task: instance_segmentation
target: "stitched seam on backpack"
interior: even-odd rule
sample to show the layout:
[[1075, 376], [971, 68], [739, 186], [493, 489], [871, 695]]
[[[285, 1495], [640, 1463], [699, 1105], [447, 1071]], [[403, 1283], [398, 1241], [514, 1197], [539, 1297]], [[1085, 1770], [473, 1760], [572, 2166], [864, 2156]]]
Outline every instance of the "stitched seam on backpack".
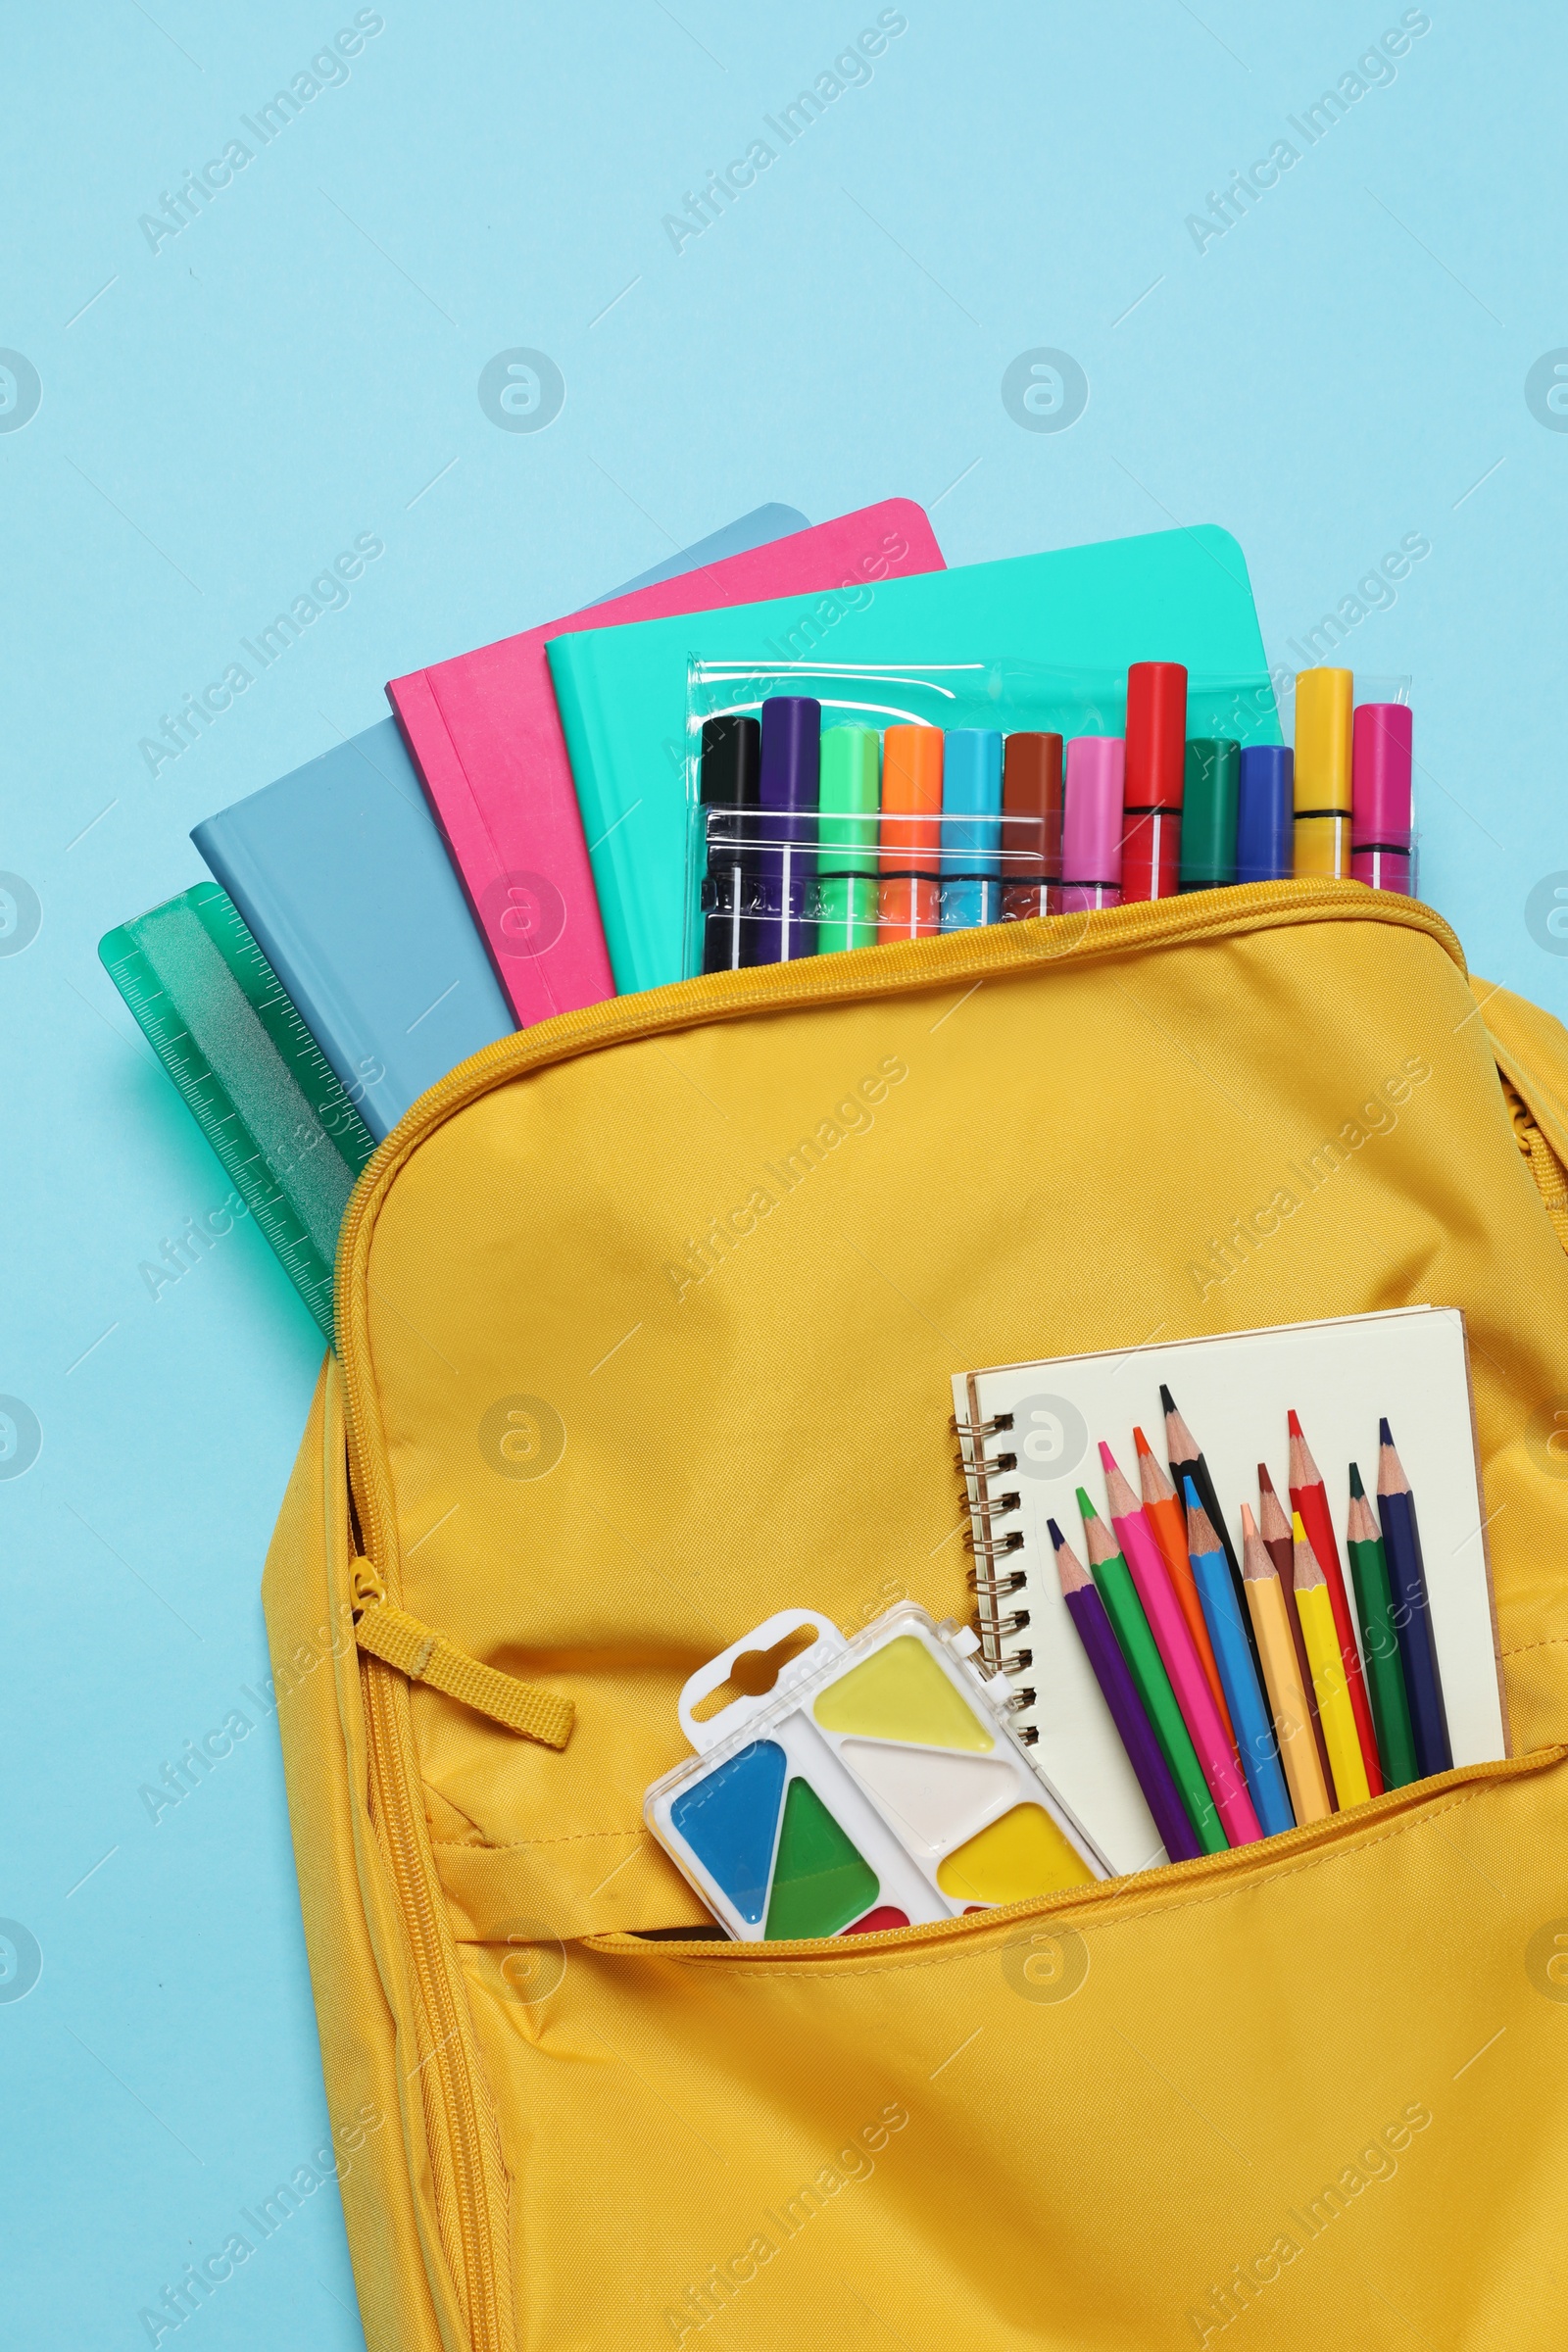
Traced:
[[[1152, 1917], [1190, 1911], [1220, 1901], [1230, 1901], [1341, 1859], [1352, 1858], [1344, 1848], [1336, 1846], [1271, 1871], [1266, 1883], [1255, 1876], [1187, 1901], [1178, 1896], [1171, 1902], [1102, 1915], [1085, 1913], [1083, 1930], [1070, 1915], [1063, 1922], [1078, 1932], [1140, 1925]], [[1427, 1826], [1486, 1793], [1485, 1783], [1405, 1821], [1391, 1826], [1352, 1850], [1356, 1856]], [[966, 1940], [952, 1952], [854, 1969], [856, 1978], [902, 1974], [910, 1969], [950, 1965], [953, 1959], [974, 1957], [974, 1948]], [[760, 1968], [743, 1971], [746, 1976], [799, 1982], [808, 1977], [837, 1979], [847, 1974], [842, 1963], [800, 1961], [786, 1969]], [[671, 1954], [672, 1964], [698, 1968], [708, 1964], [700, 1960]], [[1042, 1917], [1042, 1927], [1064, 1915], [1053, 1913]], [[1003, 1945], [987, 1945], [987, 1955], [999, 1952]]]
[[[633, 1830], [608, 1830], [599, 1832], [566, 1833], [560, 1837], [496, 1844], [483, 1840], [478, 1843], [462, 1839], [432, 1839], [433, 1844], [466, 1852], [482, 1851], [500, 1853], [524, 1852], [540, 1847], [591, 1840], [613, 1838], [644, 1840], [647, 1833]], [[648, 1839], [650, 1850], [654, 1850], [652, 1840]]]

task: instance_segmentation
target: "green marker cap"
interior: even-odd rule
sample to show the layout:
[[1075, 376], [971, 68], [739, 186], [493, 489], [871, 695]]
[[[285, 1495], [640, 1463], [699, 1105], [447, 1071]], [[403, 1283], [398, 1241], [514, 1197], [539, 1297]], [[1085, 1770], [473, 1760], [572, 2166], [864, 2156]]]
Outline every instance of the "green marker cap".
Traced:
[[1185, 892], [1230, 884], [1235, 875], [1240, 754], [1239, 742], [1224, 738], [1189, 739], [1186, 745], [1181, 842], [1180, 888]]
[[[818, 815], [819, 872], [831, 873], [865, 864], [865, 854], [876, 850], [879, 802], [879, 737], [873, 729], [843, 724], [823, 731], [820, 738]], [[828, 822], [842, 817], [852, 821]]]

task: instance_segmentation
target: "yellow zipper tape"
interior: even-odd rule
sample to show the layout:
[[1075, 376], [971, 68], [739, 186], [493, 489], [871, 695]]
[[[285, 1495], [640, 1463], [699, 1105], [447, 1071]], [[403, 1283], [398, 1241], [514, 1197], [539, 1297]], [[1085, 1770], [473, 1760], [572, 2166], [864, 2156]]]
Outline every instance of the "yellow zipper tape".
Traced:
[[558, 1750], [566, 1746], [574, 1724], [574, 1702], [489, 1667], [409, 1613], [379, 1598], [365, 1608], [355, 1628], [358, 1646], [414, 1681], [423, 1683], [513, 1731]]

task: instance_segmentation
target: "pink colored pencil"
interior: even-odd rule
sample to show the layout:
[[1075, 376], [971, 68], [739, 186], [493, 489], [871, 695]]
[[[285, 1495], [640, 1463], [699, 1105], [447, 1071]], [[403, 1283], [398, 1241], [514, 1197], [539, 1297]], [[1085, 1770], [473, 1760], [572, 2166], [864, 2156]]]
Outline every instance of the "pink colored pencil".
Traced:
[[1231, 1846], [1259, 1840], [1263, 1834], [1203, 1673], [1192, 1635], [1180, 1608], [1154, 1536], [1135, 1493], [1119, 1469], [1107, 1445], [1102, 1440], [1099, 1447], [1105, 1476], [1110, 1519]]

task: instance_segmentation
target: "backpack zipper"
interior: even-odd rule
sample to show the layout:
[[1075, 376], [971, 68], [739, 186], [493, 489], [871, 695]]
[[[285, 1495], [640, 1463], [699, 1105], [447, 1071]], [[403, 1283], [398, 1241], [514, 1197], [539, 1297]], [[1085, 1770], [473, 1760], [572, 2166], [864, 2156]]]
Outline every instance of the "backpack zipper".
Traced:
[[[1353, 882], [1308, 880], [1242, 886], [1075, 915], [1056, 916], [695, 979], [560, 1015], [485, 1048], [425, 1093], [378, 1147], [355, 1188], [337, 1241], [334, 1308], [352, 1499], [365, 1540], [356, 1608], [385, 1598], [395, 1514], [369, 1369], [366, 1269], [375, 1216], [400, 1167], [431, 1132], [466, 1103], [514, 1078], [611, 1045], [629, 1043], [709, 1021], [917, 992], [948, 980], [974, 982], [1186, 941], [1330, 919], [1386, 922], [1426, 933], [1466, 972], [1457, 938], [1435, 909]], [[462, 2297], [474, 2352], [511, 2352], [514, 2343], [506, 2168], [430, 1852], [404, 1680], [377, 1659], [361, 1655], [371, 1801], [403, 1916], [416, 2001], [420, 2095], [431, 2153], [442, 2250]]]

